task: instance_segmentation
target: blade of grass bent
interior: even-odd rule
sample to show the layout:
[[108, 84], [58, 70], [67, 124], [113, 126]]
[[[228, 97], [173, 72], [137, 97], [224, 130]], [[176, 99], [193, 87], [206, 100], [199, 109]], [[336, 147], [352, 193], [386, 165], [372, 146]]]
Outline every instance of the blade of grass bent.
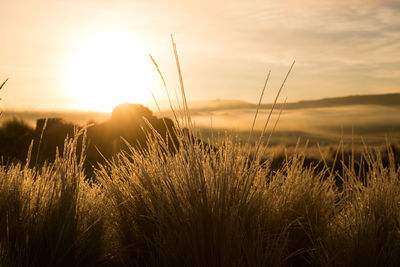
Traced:
[[178, 59], [178, 54], [176, 44], [174, 41], [172, 33], [171, 35], [171, 39], [174, 51], [175, 59], [177, 67], [179, 78], [181, 90], [182, 98], [184, 109], [185, 114], [186, 118], [187, 128], [188, 126], [191, 130], [193, 127], [192, 128], [191, 118], [189, 112], [186, 95], [185, 92], [183, 80], [182, 75], [179, 58]]
[[254, 158], [256, 158], [262, 142], [262, 139], [266, 130], [267, 126], [269, 123], [272, 113], [275, 108], [277, 101], [284, 86], [293, 67], [295, 63], [295, 61], [294, 60], [286, 75], [279, 89], [272, 107], [271, 107], [266, 123], [265, 123], [263, 131], [261, 133], [257, 146], [256, 151], [254, 155]]
[[276, 120], [273, 128], [269, 135], [269, 136], [266, 143], [266, 147], [268, 147], [270, 140], [275, 131], [277, 125], [280, 119], [282, 113], [285, 107], [287, 101], [287, 97], [286, 97], [281, 108], [279, 113], [278, 116], [277, 120]]
[[252, 125], [252, 126], [248, 139], [247, 144], [251, 143], [250, 142], [251, 137], [255, 126], [256, 121], [261, 105], [262, 100], [264, 95], [267, 84], [268, 83], [271, 71], [269, 71], [266, 78], [259, 100], [259, 101], [254, 118]]
[[[170, 108], [173, 113], [175, 120], [179, 126], [179, 122], [176, 114], [174, 108], [173, 108], [171, 99], [169, 93], [168, 88], [166, 84], [165, 80], [160, 70], [158, 65], [150, 53], [149, 55], [151, 60], [155, 66], [160, 77], [164, 86], [164, 88], [166, 92], [170, 106]], [[153, 97], [154, 99], [154, 96], [152, 92]], [[179, 106], [179, 103], [178, 104]], [[158, 107], [158, 104], [157, 105]]]
[[6, 83], [7, 83], [8, 79], [8, 78], [5, 80], [4, 81], [0, 86], [0, 91]]

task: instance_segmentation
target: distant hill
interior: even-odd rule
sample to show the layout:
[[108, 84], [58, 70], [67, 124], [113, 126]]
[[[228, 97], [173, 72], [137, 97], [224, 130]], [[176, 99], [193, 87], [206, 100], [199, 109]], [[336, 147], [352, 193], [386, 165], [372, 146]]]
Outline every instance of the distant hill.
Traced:
[[[400, 93], [393, 93], [389, 94], [363, 95], [357, 95], [341, 97], [318, 99], [320, 100], [305, 100], [296, 102], [286, 103], [284, 109], [288, 110], [318, 108], [347, 106], [356, 105], [371, 105], [391, 107], [400, 107]], [[51, 117], [56, 117], [82, 125], [92, 121], [99, 122], [104, 121], [109, 117], [110, 113], [100, 112], [72, 111], [56, 111], [52, 112], [46, 111], [29, 111], [7, 110], [1, 110], [0, 124], [5, 121], [14, 118], [24, 119], [29, 125], [34, 126], [38, 118]], [[189, 109], [193, 116], [209, 112], [240, 110], [256, 110], [257, 104], [240, 100], [220, 99], [214, 99], [216, 100], [191, 102], [189, 104]], [[269, 110], [272, 106], [272, 104], [262, 104], [260, 109]], [[168, 108], [163, 113], [172, 118], [172, 115]], [[280, 110], [282, 104], [277, 104], [276, 110]]]
[[[335, 107], [355, 105], [370, 105], [393, 106], [400, 106], [400, 93], [393, 93], [389, 94], [361, 95], [356, 95], [341, 97], [318, 99], [320, 100], [304, 100], [296, 102], [286, 103], [285, 109], [299, 109], [312, 108]], [[189, 107], [191, 111], [211, 111], [239, 109], [252, 109], [257, 107], [257, 104], [247, 102], [238, 100], [224, 100], [218, 99], [216, 100], [190, 103]], [[260, 108], [266, 109], [271, 108], [273, 104], [262, 104]], [[279, 109], [282, 104], [277, 104], [276, 108]]]
[[364, 95], [357, 95], [342, 97], [330, 98], [326, 98], [318, 100], [306, 100], [293, 103], [288, 103], [285, 108], [291, 109], [308, 108], [331, 107], [343, 106], [354, 105], [371, 105], [394, 106], [400, 106], [400, 93], [393, 93], [391, 94]]

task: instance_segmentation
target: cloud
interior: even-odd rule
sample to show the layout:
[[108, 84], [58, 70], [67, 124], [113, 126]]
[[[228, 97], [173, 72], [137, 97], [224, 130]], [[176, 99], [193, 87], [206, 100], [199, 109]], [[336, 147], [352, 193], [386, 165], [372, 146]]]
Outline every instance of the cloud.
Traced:
[[[263, 81], [266, 69], [271, 69], [273, 73], [272, 85], [278, 85], [293, 59], [297, 61], [293, 73], [293, 83], [288, 84], [290, 100], [348, 94], [398, 90], [400, 62], [400, 4], [398, 0], [267, 0], [173, 1], [149, 0], [145, 1], [121, 0], [84, 0], [66, 1], [37, 0], [33, 5], [29, 0], [9, 1], [0, 12], [0, 22], [5, 25], [11, 25], [8, 31], [4, 31], [5, 46], [0, 55], [4, 60], [1, 66], [5, 75], [23, 76], [10, 69], [18, 67], [22, 70], [33, 69], [56, 76], [57, 62], [61, 62], [74, 47], [74, 41], [88, 32], [106, 28], [122, 28], [138, 37], [155, 57], [168, 80], [177, 80], [175, 67], [168, 34], [174, 33], [180, 56], [189, 98], [193, 96], [194, 100], [229, 97], [252, 101], [257, 98], [259, 88]], [[42, 89], [44, 82], [38, 83], [38, 78], [18, 87]], [[60, 85], [54, 83], [48, 85], [48, 91]], [[176, 83], [171, 88], [180, 86]], [[274, 83], [276, 75], [278, 81]]]
[[384, 68], [391, 64], [399, 68], [400, 48], [400, 5], [393, 1], [316, 1], [310, 0], [301, 2], [301, 6], [297, 1], [285, 1], [278, 3], [260, 1], [259, 5], [241, 4], [235, 12], [236, 26], [232, 33], [241, 35], [243, 51], [249, 55], [270, 62], [278, 62], [279, 58], [292, 56], [301, 59], [305, 65], [312, 66], [323, 71], [324, 66], [336, 65], [338, 69], [361, 65], [372, 65]]

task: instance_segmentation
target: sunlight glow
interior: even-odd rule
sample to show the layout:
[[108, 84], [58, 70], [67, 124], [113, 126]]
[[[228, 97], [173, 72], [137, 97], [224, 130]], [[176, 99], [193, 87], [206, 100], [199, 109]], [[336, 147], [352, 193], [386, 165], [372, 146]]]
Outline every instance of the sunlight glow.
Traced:
[[131, 33], [118, 31], [109, 31], [103, 32], [93, 33], [86, 35], [78, 41], [77, 48], [67, 61], [66, 72], [66, 86], [67, 94], [76, 100], [76, 105], [78, 109], [84, 110], [111, 111], [117, 104], [128, 102], [146, 104], [151, 101], [152, 98], [149, 90], [152, 86], [151, 66], [147, 51], [141, 45], [138, 41], [134, 39]]

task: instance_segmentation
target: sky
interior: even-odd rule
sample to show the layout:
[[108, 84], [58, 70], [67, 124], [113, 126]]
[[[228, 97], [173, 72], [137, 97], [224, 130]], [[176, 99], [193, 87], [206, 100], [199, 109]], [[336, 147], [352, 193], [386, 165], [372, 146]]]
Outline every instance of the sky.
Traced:
[[0, 82], [9, 77], [7, 84], [0, 92], [0, 109], [16, 110], [67, 109], [98, 110], [110, 111], [118, 102], [136, 102], [154, 107], [153, 95], [162, 106], [166, 103], [166, 95], [156, 69], [149, 57], [149, 53], [153, 56], [164, 76], [172, 97], [180, 87], [170, 35], [173, 34], [177, 46], [186, 94], [188, 101], [205, 101], [215, 99], [235, 99], [257, 103], [267, 72], [272, 70], [264, 102], [272, 102], [278, 89], [292, 62], [297, 61], [281, 95], [291, 101], [359, 94], [373, 94], [400, 92], [400, 2], [396, 0], [334, 0], [274, 1], [270, 0], [170, 1], [148, 0], [144, 1], [126, 0], [0, 0], [1, 7], [0, 12]]

